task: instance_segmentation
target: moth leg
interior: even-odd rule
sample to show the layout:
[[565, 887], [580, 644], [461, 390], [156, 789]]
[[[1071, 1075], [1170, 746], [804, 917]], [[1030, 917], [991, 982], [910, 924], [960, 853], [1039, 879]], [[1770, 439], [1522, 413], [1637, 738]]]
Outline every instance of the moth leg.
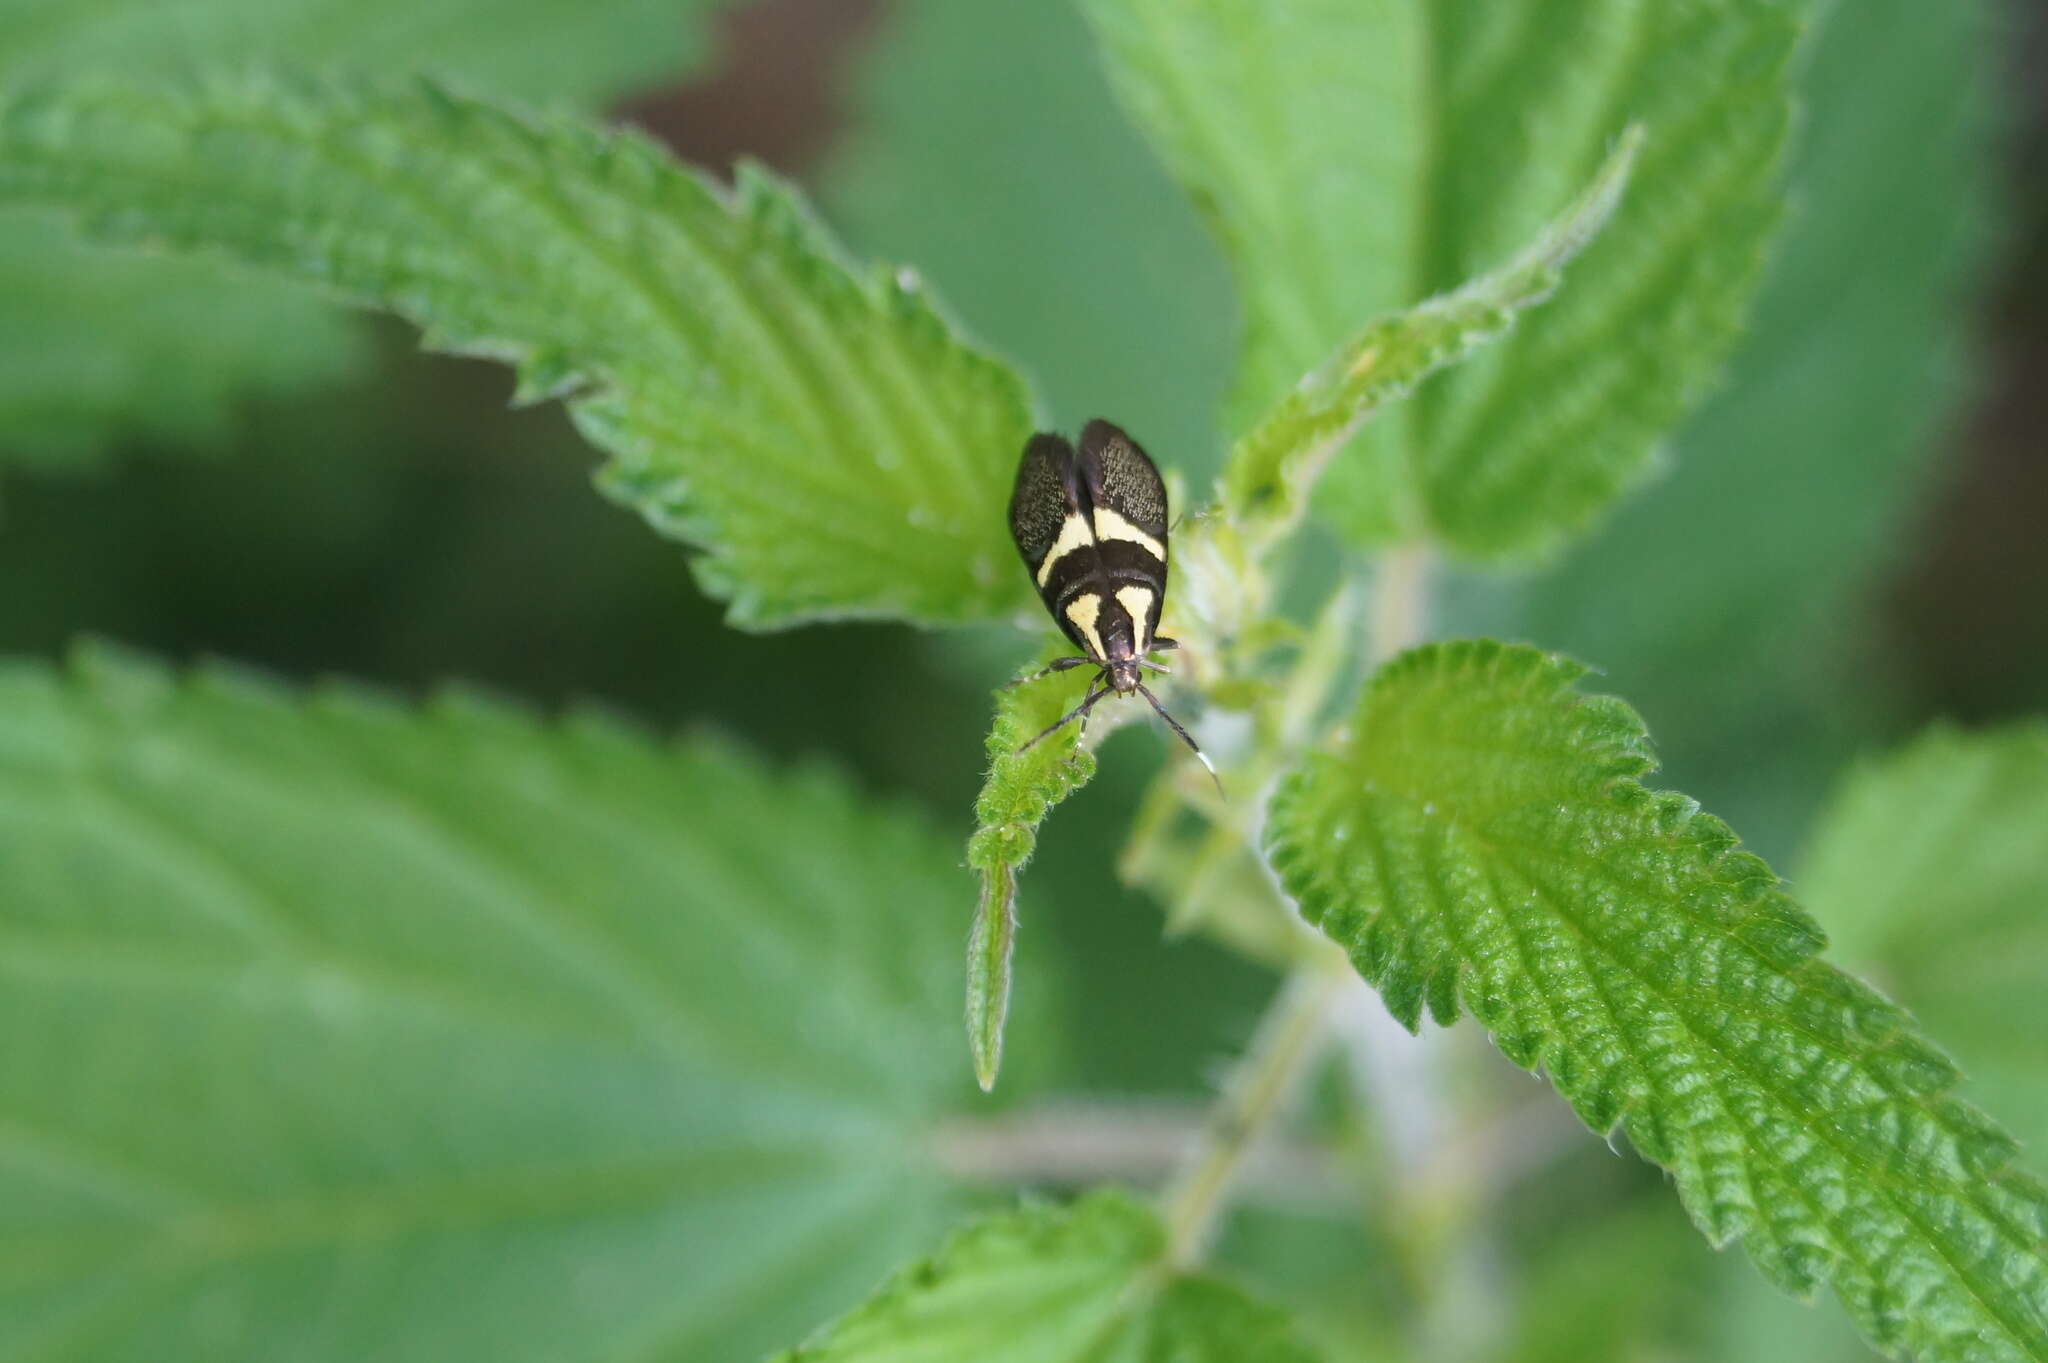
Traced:
[[[1155, 638], [1147, 652], [1178, 650], [1181, 646], [1178, 640], [1170, 637]], [[1141, 659], [1141, 666], [1149, 668], [1160, 674], [1171, 675], [1171, 668], [1153, 662], [1148, 659]]]
[[1210, 760], [1184, 728], [1170, 715], [1152, 692], [1141, 683], [1137, 687], [1138, 691], [1181, 740], [1189, 748], [1208, 771], [1216, 785], [1219, 796], [1224, 794], [1219, 775]]
[[1083, 701], [1072, 710], [1016, 750], [1019, 756], [1070, 722], [1080, 718], [1085, 726], [1086, 713], [1100, 700], [1112, 691], [1098, 681]]
[[1094, 700], [1111, 693], [1111, 684], [1108, 674], [1105, 672], [1099, 675], [1095, 685], [1100, 689], [1096, 696], [1090, 698], [1080, 709], [1079, 720], [1076, 740], [1077, 744], [1084, 742], [1089, 718], [1088, 712]]
[[1033, 682], [1053, 673], [1067, 670], [1090, 663], [1091, 659], [1079, 656], [1055, 659], [1047, 666], [1039, 671], [1022, 678], [1015, 679], [1004, 684], [1000, 689], [1006, 690]]

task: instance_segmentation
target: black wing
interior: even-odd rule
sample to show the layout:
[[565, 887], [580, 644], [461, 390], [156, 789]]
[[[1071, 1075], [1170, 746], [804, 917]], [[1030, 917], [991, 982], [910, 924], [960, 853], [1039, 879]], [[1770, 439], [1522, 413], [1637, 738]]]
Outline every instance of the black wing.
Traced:
[[[1081, 435], [1078, 458], [1083, 481], [1093, 506], [1109, 508], [1165, 548], [1168, 530], [1166, 493], [1160, 474], [1150, 458], [1128, 434], [1110, 422], [1097, 418], [1088, 422]], [[1161, 578], [1163, 584], [1164, 565], [1162, 553]]]
[[1074, 447], [1059, 434], [1034, 434], [1022, 454], [1009, 511], [1009, 523], [1014, 542], [1035, 582], [1048, 554], [1053, 550], [1069, 517], [1084, 513], [1077, 482]]
[[1077, 460], [1084, 493], [1088, 495], [1102, 573], [1113, 599], [1131, 608], [1135, 652], [1141, 657], [1154, 646], [1167, 583], [1168, 522], [1166, 493], [1161, 475], [1149, 457], [1127, 433], [1107, 421], [1095, 418], [1083, 429]]

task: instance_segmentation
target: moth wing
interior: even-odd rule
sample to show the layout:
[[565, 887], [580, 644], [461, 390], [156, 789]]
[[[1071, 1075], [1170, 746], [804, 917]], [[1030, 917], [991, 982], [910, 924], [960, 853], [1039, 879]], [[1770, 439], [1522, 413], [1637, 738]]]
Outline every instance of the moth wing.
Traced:
[[1106, 421], [1095, 418], [1083, 428], [1077, 459], [1081, 479], [1092, 506], [1091, 518], [1106, 578], [1113, 585], [1116, 602], [1132, 619], [1134, 648], [1141, 655], [1150, 651], [1157, 634], [1167, 583], [1168, 505], [1163, 480], [1149, 456], [1126, 432]]
[[1013, 539], [1029, 571], [1036, 575], [1045, 556], [1053, 549], [1069, 516], [1080, 511], [1073, 445], [1060, 435], [1043, 433], [1032, 436], [1021, 457], [1009, 510], [1009, 522]]
[[1128, 434], [1110, 422], [1097, 418], [1088, 422], [1081, 435], [1078, 458], [1081, 477], [1094, 507], [1108, 508], [1164, 546], [1167, 540], [1167, 500], [1163, 480], [1152, 460]]

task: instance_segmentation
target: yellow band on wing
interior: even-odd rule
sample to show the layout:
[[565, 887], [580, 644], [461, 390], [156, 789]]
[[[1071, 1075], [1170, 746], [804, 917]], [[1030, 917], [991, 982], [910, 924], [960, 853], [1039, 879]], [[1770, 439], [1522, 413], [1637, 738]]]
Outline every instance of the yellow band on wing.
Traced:
[[1066, 614], [1083, 638], [1093, 659], [1099, 662], [1105, 660], [1107, 656], [1097, 629], [1097, 622], [1102, 604], [1101, 597], [1093, 592], [1083, 592], [1066, 606]]
[[[1163, 565], [1166, 561], [1166, 549], [1163, 543], [1133, 524], [1113, 509], [1097, 506], [1094, 511], [1094, 534], [1097, 541], [1120, 540], [1135, 543], [1151, 552]], [[1067, 538], [1063, 529], [1062, 542]]]
[[1094, 543], [1087, 524], [1079, 514], [1069, 514], [1063, 523], [1059, 536], [1038, 565], [1036, 580], [1041, 590], [1045, 588], [1057, 563], [1070, 551]]
[[1115, 594], [1117, 602], [1123, 606], [1133, 622], [1134, 656], [1142, 658], [1150, 651], [1150, 641], [1148, 636], [1147, 621], [1156, 595], [1148, 588], [1132, 585], [1120, 588]]

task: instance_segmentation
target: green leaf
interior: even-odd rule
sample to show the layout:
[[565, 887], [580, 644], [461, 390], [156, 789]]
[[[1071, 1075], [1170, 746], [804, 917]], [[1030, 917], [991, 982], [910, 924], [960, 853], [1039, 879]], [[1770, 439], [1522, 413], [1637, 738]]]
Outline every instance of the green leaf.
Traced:
[[865, 1305], [777, 1363], [1150, 1363], [1314, 1363], [1284, 1316], [1225, 1283], [1205, 1276], [1166, 1277], [1160, 1266], [1165, 1236], [1153, 1212], [1117, 1192], [1096, 1192], [1067, 1207], [1033, 1207], [983, 1220], [958, 1233], [933, 1257], [906, 1267]]
[[1269, 852], [1307, 918], [1340, 944], [1402, 1022], [1415, 1026], [1425, 1005], [1443, 1023], [1469, 1008], [1516, 1064], [1543, 1069], [1589, 1127], [1624, 1130], [1642, 1154], [1671, 1171], [1685, 1206], [1715, 1244], [1739, 1239], [1770, 1281], [1806, 1296], [1831, 1280], [1861, 1329], [1884, 1350], [1926, 1359], [2048, 1358], [2048, 1268], [2041, 1241], [2048, 1196], [2009, 1166], [2014, 1142], [1950, 1092], [1956, 1073], [1895, 1005], [1817, 958], [1823, 935], [1724, 825], [1681, 796], [1642, 786], [1653, 762], [1641, 721], [1620, 701], [1576, 693], [1584, 668], [1527, 648], [1479, 642], [1429, 646], [1395, 658], [1375, 678], [1340, 745], [1289, 776], [1270, 810]]
[[1588, 188], [1522, 252], [1506, 265], [1408, 311], [1373, 321], [1280, 400], [1237, 446], [1224, 473], [1224, 507], [1238, 519], [1265, 509], [1290, 522], [1303, 506], [1324, 464], [1382, 404], [1407, 396], [1424, 378], [1463, 359], [1512, 330], [1520, 312], [1550, 298], [1561, 279], [1563, 266], [1584, 249], [1606, 224], [1622, 194], [1641, 139], [1639, 128], [1630, 128]]
[[1426, 384], [1401, 420], [1373, 423], [1329, 478], [1323, 505], [1353, 535], [1373, 540], [1431, 534], [1454, 552], [1479, 559], [1531, 554], [1556, 544], [1611, 502], [1698, 393], [1732, 342], [1778, 209], [1777, 165], [1788, 117], [1787, 65], [1805, 6], [1788, 0], [1717, 0], [1685, 6], [1578, 0], [1535, 6], [1480, 0], [1403, 0], [1375, 5], [1329, 0], [1275, 7], [1244, 0], [1088, 0], [1121, 93], [1213, 224], [1233, 259], [1247, 319], [1232, 425], [1238, 431], [1369, 318], [1414, 306], [1507, 257], [1592, 175], [1616, 137], [1632, 122], [1648, 132], [1628, 199], [1611, 230], [1575, 265], [1571, 290], [1483, 360]]
[[[299, 290], [238, 274], [210, 261], [147, 261], [86, 246], [35, 214], [0, 214], [0, 459], [56, 469], [92, 461], [114, 440], [137, 435], [194, 446], [218, 445], [226, 437], [237, 401], [252, 393], [287, 391], [335, 381], [368, 358], [354, 321]], [[603, 0], [586, 6], [546, 0], [343, 3], [339, 0], [191, 0], [172, 6], [149, 0], [0, 0], [0, 76], [14, 83], [117, 72], [144, 74], [264, 62], [368, 71], [434, 71], [471, 88], [527, 99], [595, 105], [688, 69], [701, 57], [704, 0]]]
[[1828, 805], [1798, 881], [1803, 897], [1849, 959], [1880, 973], [1905, 1003], [1954, 1049], [1977, 1094], [2035, 1150], [2048, 1143], [2048, 1077], [2041, 1064], [2041, 1038], [2048, 1033], [2048, 724], [2034, 723], [1974, 734], [1939, 726], [1893, 756], [1854, 770]]
[[183, 680], [137, 662], [92, 656], [64, 676], [38, 664], [0, 667], [0, 1355], [236, 1363], [290, 1356], [427, 1362], [754, 1358], [855, 1297], [934, 1234], [947, 1210], [928, 1152], [931, 1125], [961, 1082], [953, 1035], [955, 858], [921, 824], [819, 769], [779, 775], [720, 743], [665, 744], [593, 714], [550, 723], [468, 696], [449, 696], [417, 710], [347, 689], [304, 696], [212, 669]]
[[1873, 24], [1844, 4], [1819, 28], [1800, 82], [1802, 114], [1790, 178], [1792, 209], [1748, 330], [1720, 388], [1674, 437], [1670, 474], [1630, 501], [1596, 536], [1518, 596], [1511, 623], [1473, 618], [1457, 630], [1510, 631], [1600, 660], [1612, 683], [1656, 723], [1667, 765], [1692, 791], [1774, 835], [1787, 854], [1839, 765], [1870, 738], [1844, 694], [1870, 690], [1869, 641], [1878, 582], [1913, 541], [1912, 508], [1955, 420], [1980, 316], [1972, 286], [1993, 233], [1992, 95], [2000, 79], [1985, 4], [1898, 5]]
[[[1071, 725], [1025, 749], [1025, 745], [1074, 707], [1092, 683], [1094, 673], [1083, 667], [996, 691], [996, 716], [985, 746], [991, 764], [976, 806], [977, 830], [968, 844], [968, 864], [979, 874], [981, 890], [968, 948], [966, 1017], [969, 1041], [978, 1082], [985, 1091], [993, 1088], [1000, 1065], [1017, 925], [1017, 878], [1035, 850], [1037, 827], [1057, 804], [1083, 786], [1095, 772], [1095, 754], [1081, 745], [1078, 726]], [[1063, 649], [1045, 653], [1047, 661]]]
[[705, 549], [697, 574], [739, 625], [765, 628], [824, 618], [869, 617], [947, 624], [1007, 613], [1028, 599], [999, 514], [1032, 413], [1016, 376], [958, 341], [912, 278], [851, 271], [792, 190], [750, 169], [730, 194], [673, 162], [647, 139], [559, 119], [528, 121], [479, 102], [425, 88], [390, 93], [237, 81], [177, 92], [108, 84], [20, 96], [0, 106], [0, 196], [75, 209], [101, 237], [213, 251], [395, 310], [424, 327], [431, 346], [511, 360], [527, 399], [567, 395], [580, 428], [610, 456], [601, 484], [660, 528]]

